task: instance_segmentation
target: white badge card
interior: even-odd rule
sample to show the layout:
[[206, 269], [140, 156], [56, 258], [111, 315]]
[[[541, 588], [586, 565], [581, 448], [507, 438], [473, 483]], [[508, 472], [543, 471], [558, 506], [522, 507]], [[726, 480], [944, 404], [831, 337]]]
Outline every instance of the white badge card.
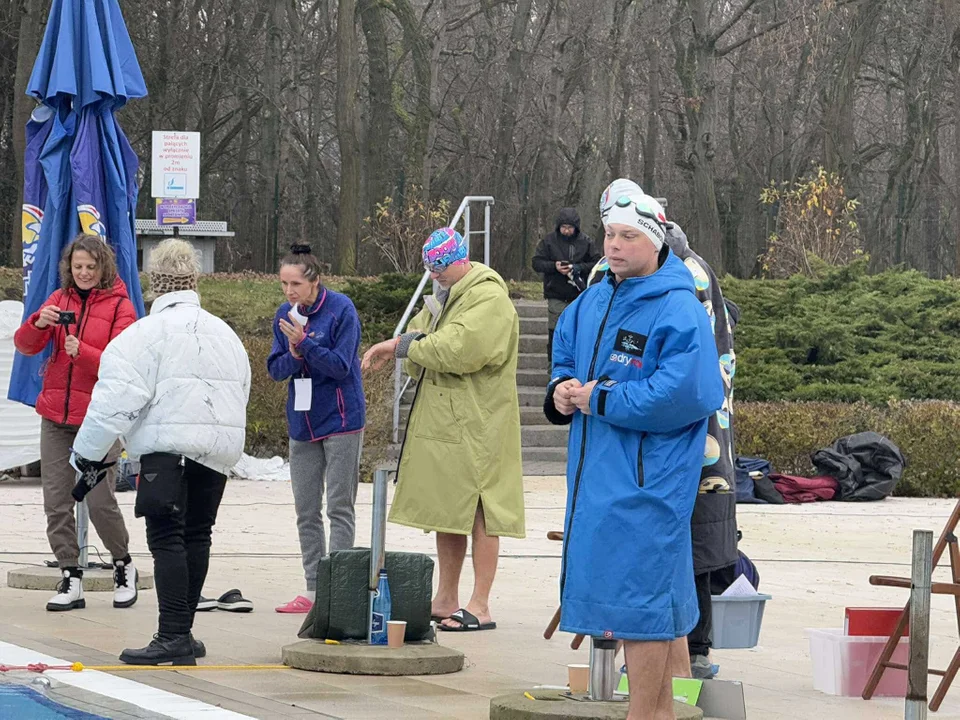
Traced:
[[298, 378], [294, 380], [294, 410], [298, 412], [305, 412], [310, 411], [312, 403], [312, 382], [310, 378]]

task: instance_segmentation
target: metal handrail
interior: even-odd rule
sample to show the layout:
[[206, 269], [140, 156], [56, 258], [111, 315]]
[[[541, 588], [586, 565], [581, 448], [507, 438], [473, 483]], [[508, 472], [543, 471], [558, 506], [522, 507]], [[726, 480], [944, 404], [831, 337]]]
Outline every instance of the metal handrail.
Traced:
[[[464, 237], [469, 251], [471, 235], [480, 234], [484, 235], [484, 264], [490, 266], [490, 255], [491, 207], [495, 201], [493, 196], [471, 196], [464, 197], [448, 226], [455, 228], [463, 217], [464, 223]], [[394, 443], [399, 442], [400, 406], [402, 397], [413, 380], [409, 377], [402, 382], [402, 363], [398, 359], [395, 363], [394, 376], [393, 429], [392, 439]], [[392, 337], [396, 337], [401, 334], [412, 316], [413, 311], [425, 288], [430, 275], [430, 271], [425, 271], [400, 320], [394, 330]], [[484, 202], [484, 229], [480, 231], [471, 231], [470, 203]]]

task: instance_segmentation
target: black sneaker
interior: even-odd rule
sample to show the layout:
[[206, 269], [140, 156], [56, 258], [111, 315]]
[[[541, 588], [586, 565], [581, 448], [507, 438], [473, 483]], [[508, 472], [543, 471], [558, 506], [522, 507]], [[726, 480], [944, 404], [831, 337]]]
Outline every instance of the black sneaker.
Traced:
[[198, 602], [196, 609], [197, 612], [204, 612], [216, 610], [218, 606], [218, 601], [214, 599], [206, 598], [201, 595]]
[[156, 633], [148, 646], [137, 649], [130, 648], [123, 651], [119, 657], [120, 661], [132, 665], [159, 665], [168, 663], [174, 665], [197, 665], [189, 633], [179, 634], [170, 634]]
[[253, 603], [242, 596], [240, 590], [236, 589], [230, 589], [218, 598], [216, 605], [218, 609], [230, 612], [239, 612], [244, 613], [253, 611]]

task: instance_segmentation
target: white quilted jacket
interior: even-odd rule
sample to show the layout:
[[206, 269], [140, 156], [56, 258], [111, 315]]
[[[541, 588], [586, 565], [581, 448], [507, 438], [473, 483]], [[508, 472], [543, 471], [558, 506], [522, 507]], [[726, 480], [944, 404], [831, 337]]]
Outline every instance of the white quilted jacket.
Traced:
[[98, 378], [87, 413], [74, 444], [75, 453], [87, 459], [101, 460], [119, 437], [132, 460], [157, 451], [179, 454], [226, 475], [242, 456], [245, 440], [246, 410], [250, 386], [250, 367], [246, 351], [236, 334], [225, 322], [202, 309], [196, 291], [180, 291], [162, 295], [154, 301], [149, 315], [127, 328], [109, 344], [102, 354]]

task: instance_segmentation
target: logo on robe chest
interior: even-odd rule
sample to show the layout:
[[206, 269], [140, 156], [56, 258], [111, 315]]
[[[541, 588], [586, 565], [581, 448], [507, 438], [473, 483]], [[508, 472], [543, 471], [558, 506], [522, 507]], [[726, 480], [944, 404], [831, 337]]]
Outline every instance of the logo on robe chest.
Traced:
[[637, 357], [642, 357], [647, 339], [644, 335], [621, 328], [617, 334], [614, 349], [615, 351], [633, 355]]
[[637, 368], [642, 368], [642, 356], [647, 340], [647, 336], [621, 328], [617, 334], [613, 351], [610, 356], [610, 361]]

